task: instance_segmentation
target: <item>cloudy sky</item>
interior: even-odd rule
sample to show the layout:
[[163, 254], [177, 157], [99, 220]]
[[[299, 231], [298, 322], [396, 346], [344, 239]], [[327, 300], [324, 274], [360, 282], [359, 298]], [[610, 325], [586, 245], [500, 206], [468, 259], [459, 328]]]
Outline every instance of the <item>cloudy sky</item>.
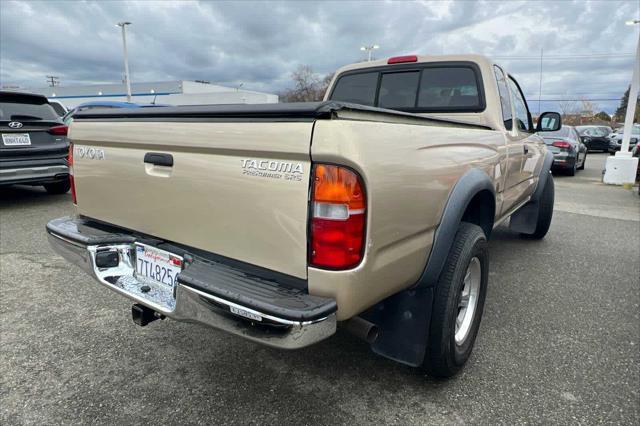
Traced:
[[[132, 81], [199, 79], [233, 87], [244, 82], [244, 88], [273, 92], [281, 91], [290, 84], [290, 73], [300, 64], [308, 64], [319, 74], [326, 74], [345, 64], [362, 60], [361, 45], [375, 43], [381, 46], [374, 55], [381, 57], [409, 54], [478, 53], [491, 56], [504, 65], [518, 78], [535, 110], [539, 91], [540, 50], [544, 48], [542, 99], [594, 99], [599, 109], [614, 110], [618, 102], [599, 99], [619, 99], [629, 83], [640, 26], [624, 26], [626, 20], [640, 18], [640, 1], [562, 1], [546, 2], [400, 1], [342, 2], [322, 1], [286, 2], [264, 1], [195, 2], [149, 1], [136, 2], [118, 1], [2, 1], [0, 5], [0, 85], [17, 85], [30, 88], [46, 86], [45, 75], [59, 75], [62, 85], [120, 81], [122, 77], [122, 48], [119, 30], [114, 24], [122, 20], [132, 21], [128, 34]], [[555, 103], [543, 103], [543, 109], [553, 109]]]

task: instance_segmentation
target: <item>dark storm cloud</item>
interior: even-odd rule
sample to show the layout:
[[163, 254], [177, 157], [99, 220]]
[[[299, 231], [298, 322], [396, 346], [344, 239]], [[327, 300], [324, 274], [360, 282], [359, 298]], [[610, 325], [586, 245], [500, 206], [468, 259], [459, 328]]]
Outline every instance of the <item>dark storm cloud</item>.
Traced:
[[[122, 77], [122, 55], [119, 29], [114, 24], [121, 20], [133, 21], [128, 33], [132, 77], [134, 81], [181, 79], [202, 79], [226, 85], [244, 83], [244, 87], [277, 92], [289, 84], [289, 74], [298, 64], [310, 64], [317, 73], [330, 73], [343, 64], [362, 60], [361, 44], [376, 43], [382, 47], [375, 54], [382, 57], [408, 53], [436, 54], [451, 53], [479, 53], [498, 57], [520, 80], [529, 96], [538, 99], [539, 61], [507, 58], [511, 56], [537, 56], [542, 48], [548, 57], [595, 53], [634, 53], [639, 28], [624, 26], [624, 21], [640, 16], [640, 3], [632, 0], [591, 2], [331, 2], [327, 1], [287, 2], [120, 2], [0, 2], [0, 83], [34, 87], [42, 86], [46, 74], [59, 75], [63, 84], [119, 81]], [[543, 98], [557, 98], [563, 96], [619, 97], [630, 81], [633, 57], [589, 59], [551, 59], [543, 61]], [[601, 103], [609, 111], [616, 102]]]

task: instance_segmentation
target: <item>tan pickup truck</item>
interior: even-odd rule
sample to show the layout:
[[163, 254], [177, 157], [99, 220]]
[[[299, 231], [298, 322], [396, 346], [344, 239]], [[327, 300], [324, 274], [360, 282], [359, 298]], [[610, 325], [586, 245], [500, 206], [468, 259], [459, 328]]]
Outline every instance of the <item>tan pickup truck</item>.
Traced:
[[495, 226], [510, 218], [511, 228], [529, 238], [543, 238], [550, 225], [554, 198], [553, 181], [549, 171], [552, 159], [537, 131], [559, 129], [559, 114], [543, 113], [535, 129], [519, 83], [484, 56], [458, 56], [405, 56], [347, 66], [338, 71], [322, 103], [198, 106], [97, 110], [78, 113], [70, 129], [73, 199], [78, 214], [49, 221], [47, 233], [56, 251], [88, 272], [102, 284], [133, 301], [132, 317], [140, 326], [164, 317], [203, 324], [264, 344], [289, 349], [305, 347], [333, 335], [339, 325], [368, 341], [375, 353], [412, 366], [421, 366], [434, 376], [451, 376], [468, 360], [479, 327], [488, 281], [487, 240]]

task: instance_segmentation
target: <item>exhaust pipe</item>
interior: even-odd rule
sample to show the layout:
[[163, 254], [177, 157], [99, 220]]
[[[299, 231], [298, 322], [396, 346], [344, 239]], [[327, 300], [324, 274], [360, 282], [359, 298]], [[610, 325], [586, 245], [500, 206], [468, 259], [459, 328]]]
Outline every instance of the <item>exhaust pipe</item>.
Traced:
[[344, 326], [347, 331], [359, 338], [364, 340], [368, 343], [371, 344], [375, 342], [379, 335], [379, 331], [378, 326], [360, 317], [356, 316], [346, 321]]

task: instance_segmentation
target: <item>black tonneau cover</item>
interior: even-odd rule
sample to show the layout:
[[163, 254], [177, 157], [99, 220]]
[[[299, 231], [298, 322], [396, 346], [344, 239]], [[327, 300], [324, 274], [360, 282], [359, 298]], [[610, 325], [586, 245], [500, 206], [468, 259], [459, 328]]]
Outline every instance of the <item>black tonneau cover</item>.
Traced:
[[312, 121], [318, 119], [328, 119], [343, 111], [352, 111], [402, 117], [414, 120], [458, 125], [464, 127], [490, 129], [490, 127], [452, 120], [427, 117], [395, 110], [386, 109], [336, 101], [319, 102], [282, 103], [272, 104], [239, 104], [157, 107], [129, 108], [91, 109], [74, 114], [74, 120], [140, 121], [234, 121], [266, 120], [271, 121]]

